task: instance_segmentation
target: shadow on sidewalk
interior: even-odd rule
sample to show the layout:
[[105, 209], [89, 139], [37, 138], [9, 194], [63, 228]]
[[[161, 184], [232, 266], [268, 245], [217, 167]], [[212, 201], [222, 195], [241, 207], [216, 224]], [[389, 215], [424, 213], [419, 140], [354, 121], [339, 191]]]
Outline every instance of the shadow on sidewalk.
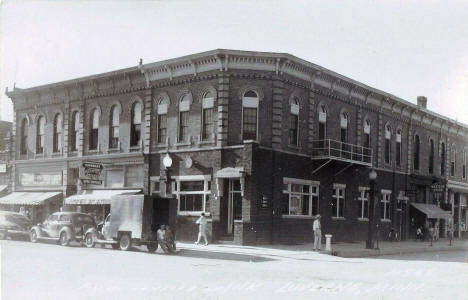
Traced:
[[219, 252], [200, 250], [186, 249], [182, 249], [175, 255], [178, 256], [196, 258], [212, 259], [225, 260], [237, 261], [248, 262], [255, 262], [255, 263], [259, 262], [274, 261], [274, 259], [258, 256], [246, 254], [229, 253], [223, 252]]

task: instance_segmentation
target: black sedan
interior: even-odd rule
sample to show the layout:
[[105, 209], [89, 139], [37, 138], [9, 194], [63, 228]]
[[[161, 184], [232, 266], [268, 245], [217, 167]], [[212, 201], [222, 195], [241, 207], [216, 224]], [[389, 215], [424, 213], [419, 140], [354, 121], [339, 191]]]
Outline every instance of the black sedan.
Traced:
[[13, 212], [7, 211], [0, 211], [0, 239], [5, 239], [8, 237], [12, 238], [16, 238], [29, 239], [30, 229], [32, 225], [31, 221], [25, 216], [21, 214]]

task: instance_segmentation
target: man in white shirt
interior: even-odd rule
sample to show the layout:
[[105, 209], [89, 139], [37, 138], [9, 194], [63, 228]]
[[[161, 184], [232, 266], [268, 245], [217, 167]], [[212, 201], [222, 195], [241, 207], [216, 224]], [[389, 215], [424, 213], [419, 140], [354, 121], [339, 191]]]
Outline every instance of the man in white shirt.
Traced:
[[208, 245], [208, 243], [206, 233], [206, 227], [207, 221], [204, 213], [201, 213], [201, 215], [199, 219], [195, 223], [199, 225], [199, 232], [197, 241], [194, 243], [198, 245], [201, 241], [202, 236], [203, 237], [205, 242], [204, 246]]
[[314, 239], [314, 245], [313, 249], [314, 251], [319, 250], [321, 250], [321, 225], [320, 220], [321, 216], [319, 215], [317, 215], [316, 219], [313, 223]]

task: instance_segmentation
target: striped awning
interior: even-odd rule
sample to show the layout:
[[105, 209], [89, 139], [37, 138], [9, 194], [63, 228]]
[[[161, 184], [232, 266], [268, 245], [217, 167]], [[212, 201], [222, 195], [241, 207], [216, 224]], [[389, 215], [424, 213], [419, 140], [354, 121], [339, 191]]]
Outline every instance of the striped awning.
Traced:
[[96, 205], [111, 204], [111, 197], [118, 195], [133, 195], [141, 192], [141, 189], [125, 190], [121, 190], [115, 189], [117, 190], [81, 190], [78, 194], [65, 198], [65, 204], [74, 205]]
[[47, 201], [61, 200], [63, 196], [63, 192], [14, 192], [0, 198], [0, 204], [17, 205], [41, 205]]
[[415, 203], [411, 203], [411, 205], [423, 213], [427, 215], [427, 218], [434, 219], [442, 219], [449, 218], [451, 215], [449, 211], [446, 211], [433, 204]]

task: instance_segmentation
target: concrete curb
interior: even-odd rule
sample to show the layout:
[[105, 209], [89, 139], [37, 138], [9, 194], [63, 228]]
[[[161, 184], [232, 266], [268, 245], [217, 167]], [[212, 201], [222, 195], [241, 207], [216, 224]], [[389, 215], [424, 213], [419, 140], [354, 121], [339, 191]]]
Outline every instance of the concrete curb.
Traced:
[[373, 257], [375, 256], [390, 255], [406, 254], [415, 253], [421, 253], [443, 251], [460, 251], [467, 250], [465, 245], [455, 245], [451, 246], [428, 246], [425, 248], [413, 248], [391, 249], [379, 249], [371, 250], [367, 249], [345, 250], [334, 250], [333, 255], [345, 258]]

